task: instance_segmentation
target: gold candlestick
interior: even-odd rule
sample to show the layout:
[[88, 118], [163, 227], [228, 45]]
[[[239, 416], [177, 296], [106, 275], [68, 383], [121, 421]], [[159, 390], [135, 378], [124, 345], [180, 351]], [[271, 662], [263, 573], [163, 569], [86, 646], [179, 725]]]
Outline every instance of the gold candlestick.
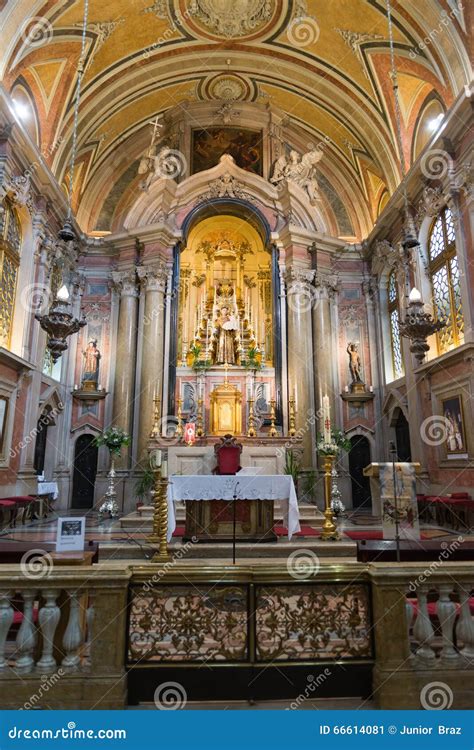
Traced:
[[151, 438], [155, 438], [160, 437], [160, 424], [161, 400], [155, 396], [153, 400], [154, 405], [154, 409], [153, 426], [150, 435]]
[[167, 538], [168, 526], [168, 502], [167, 498], [168, 486], [168, 477], [162, 477], [161, 468], [154, 469], [154, 505], [152, 534], [147, 539], [147, 541], [158, 546], [158, 550], [153, 555], [152, 562], [167, 562], [171, 559], [169, 554]]
[[275, 410], [276, 404], [276, 402], [273, 398], [270, 402], [271, 408], [271, 424], [269, 432], [269, 436], [274, 438], [278, 436], [278, 431], [275, 425], [276, 414]]
[[180, 438], [183, 436], [182, 413], [182, 405], [183, 401], [180, 397], [177, 401], [178, 406], [178, 410], [177, 415], [178, 422], [176, 430], [175, 435]]
[[248, 399], [249, 410], [248, 417], [248, 424], [247, 437], [253, 438], [257, 436], [257, 433], [255, 429], [255, 420], [253, 410], [254, 399]]
[[335, 454], [324, 454], [324, 463], [325, 503], [325, 509], [324, 513], [325, 519], [322, 529], [320, 538], [323, 540], [336, 540], [339, 538], [336, 525], [334, 523], [334, 515], [331, 506], [332, 484], [332, 470], [335, 459]]
[[295, 417], [295, 401], [294, 397], [289, 400], [289, 436], [293, 438], [296, 434]]
[[198, 406], [196, 422], [196, 436], [200, 438], [204, 436], [203, 417], [203, 409], [202, 411], [203, 403], [203, 399], [199, 397], [198, 402]]

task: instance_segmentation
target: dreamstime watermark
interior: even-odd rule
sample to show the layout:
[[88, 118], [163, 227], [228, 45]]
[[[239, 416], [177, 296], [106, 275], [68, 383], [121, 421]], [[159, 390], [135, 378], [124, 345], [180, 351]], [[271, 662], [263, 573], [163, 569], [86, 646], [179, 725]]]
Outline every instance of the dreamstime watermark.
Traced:
[[441, 415], [433, 415], [425, 419], [420, 426], [420, 435], [423, 442], [427, 445], [432, 447], [441, 445], [446, 442], [451, 426], [449, 419]]
[[310, 408], [307, 412], [307, 416], [304, 424], [296, 430], [295, 435], [289, 437], [283, 445], [276, 448], [276, 456], [279, 458], [283, 457], [286, 453], [286, 451], [291, 450], [293, 447], [298, 446], [302, 439], [307, 433], [312, 425], [313, 426], [321, 419], [323, 414], [322, 409], [320, 409], [316, 412]]
[[[174, 15], [176, 20], [172, 20], [169, 26], [161, 36], [151, 45], [144, 50], [143, 57], [147, 59], [157, 50], [167, 42], [171, 40], [174, 34], [179, 30], [179, 26], [183, 24], [183, 21], [189, 20], [195, 13], [196, 7], [192, 2], [183, 14], [178, 8], [174, 8]], [[146, 8], [144, 12], [149, 11]]]
[[188, 167], [186, 158], [182, 152], [176, 149], [171, 149], [164, 147], [154, 159], [154, 169], [156, 178], [174, 179], [186, 175]]
[[442, 179], [449, 171], [453, 169], [453, 160], [449, 153], [442, 149], [431, 149], [423, 155], [420, 164], [420, 168], [423, 175], [428, 179]]
[[426, 710], [442, 710], [449, 709], [453, 702], [454, 697], [453, 692], [449, 685], [443, 682], [435, 681], [425, 685], [420, 692], [420, 700], [422, 707]]
[[28, 579], [33, 580], [38, 580], [49, 577], [52, 571], [54, 565], [52, 556], [41, 548], [28, 550], [22, 557], [20, 563], [20, 569], [23, 576]]
[[298, 47], [305, 47], [315, 43], [318, 41], [320, 34], [320, 27], [316, 19], [312, 16], [297, 16], [289, 24], [287, 31], [288, 40], [294, 45]]
[[297, 549], [288, 556], [286, 565], [289, 575], [296, 580], [306, 580], [315, 576], [316, 576], [320, 568], [320, 561], [317, 555], [312, 550], [306, 549]]
[[284, 710], [297, 710], [305, 701], [309, 699], [312, 695], [332, 674], [329, 668], [326, 667], [323, 672], [320, 672], [316, 677], [311, 674], [307, 676], [308, 685], [305, 688], [304, 692], [297, 696], [297, 698]]
[[458, 536], [457, 538], [448, 544], [447, 542], [442, 542], [443, 551], [439, 554], [438, 559], [434, 561], [420, 574], [417, 577], [414, 581], [410, 581], [408, 588], [411, 592], [415, 592], [419, 586], [422, 586], [431, 575], [460, 547], [464, 540], [463, 536]]
[[157, 709], [162, 710], [179, 710], [184, 708], [187, 702], [187, 694], [185, 688], [178, 682], [169, 681], [169, 682], [162, 683], [155, 689], [154, 696], [154, 701]]
[[173, 554], [173, 559], [163, 564], [163, 565], [158, 572], [153, 574], [151, 578], [143, 584], [142, 591], [145, 593], [149, 593], [155, 584], [159, 583], [162, 578], [184, 557], [185, 557], [190, 550], [197, 541], [197, 537], [193, 536], [186, 544], [176, 550]]
[[64, 405], [60, 404], [58, 406], [45, 413], [42, 414], [38, 421], [37, 425], [23, 438], [15, 446], [10, 448], [9, 455], [10, 459], [16, 457], [22, 449], [26, 447], [34, 441], [42, 428], [43, 427], [49, 425], [62, 411]]
[[461, 15], [461, 13], [464, 9], [463, 3], [458, 0], [457, 7], [452, 9], [449, 14], [445, 11], [442, 12], [438, 27], [432, 29], [427, 36], [425, 36], [419, 44], [409, 52], [409, 57], [413, 60], [432, 44], [434, 44], [440, 34], [443, 34], [446, 29], [449, 25], [451, 20], [456, 17]]
[[45, 17], [33, 17], [25, 20], [21, 29], [21, 38], [25, 45], [33, 48], [43, 46], [47, 44], [51, 41], [53, 34], [53, 28], [50, 22]]
[[59, 682], [60, 678], [67, 673], [61, 667], [56, 672], [50, 675], [45, 675], [41, 676], [41, 683], [39, 686], [38, 691], [33, 694], [23, 705], [19, 710], [32, 710], [47, 692]]

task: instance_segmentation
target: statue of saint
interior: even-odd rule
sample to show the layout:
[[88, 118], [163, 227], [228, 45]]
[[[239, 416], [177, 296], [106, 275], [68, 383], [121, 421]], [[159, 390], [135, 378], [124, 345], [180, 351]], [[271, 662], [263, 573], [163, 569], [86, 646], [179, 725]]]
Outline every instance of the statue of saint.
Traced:
[[213, 333], [215, 343], [213, 364], [228, 364], [235, 365], [237, 360], [236, 351], [237, 345], [238, 319], [232, 314], [230, 314], [229, 308], [225, 306], [221, 308], [219, 316], [215, 322], [215, 327]]
[[270, 182], [278, 187], [286, 180], [291, 181], [303, 188], [307, 193], [311, 203], [314, 205], [319, 199], [319, 188], [316, 173], [316, 165], [322, 158], [323, 152], [321, 147], [312, 147], [310, 151], [306, 152], [302, 156], [294, 149], [289, 152], [289, 161], [284, 153], [281, 155], [274, 164], [272, 176], [270, 178]]
[[353, 383], [359, 382], [359, 383], [363, 382], [361, 376], [361, 361], [360, 356], [358, 350], [358, 342], [354, 343], [350, 342], [347, 348], [347, 352], [349, 355], [349, 368], [352, 378]]
[[84, 363], [83, 381], [91, 381], [96, 383], [98, 382], [99, 366], [99, 362], [101, 355], [96, 345], [98, 341], [94, 340], [90, 340], [88, 344], [87, 349], [83, 351]]

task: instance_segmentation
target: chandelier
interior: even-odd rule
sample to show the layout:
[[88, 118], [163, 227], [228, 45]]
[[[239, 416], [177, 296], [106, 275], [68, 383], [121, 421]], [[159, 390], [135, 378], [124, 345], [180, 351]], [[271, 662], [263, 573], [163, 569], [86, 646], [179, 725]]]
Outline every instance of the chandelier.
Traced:
[[59, 290], [54, 301], [51, 305], [47, 315], [35, 314], [35, 318], [39, 321], [41, 327], [48, 335], [47, 346], [49, 350], [54, 364], [68, 347], [66, 338], [75, 333], [82, 327], [85, 326], [87, 321], [83, 318], [79, 320], [73, 316], [69, 299], [70, 296], [67, 288], [64, 284]]
[[[48, 335], [47, 346], [51, 355], [54, 364], [68, 347], [66, 339], [87, 324], [84, 316], [80, 319], [73, 316], [71, 304], [69, 300], [70, 296], [67, 287], [63, 283], [45, 316], [36, 312], [35, 317], [39, 322], [41, 327]], [[72, 213], [72, 197], [74, 170], [76, 157], [78, 116], [82, 76], [83, 76], [88, 12], [88, 0], [85, 0], [82, 33], [82, 41], [81, 52], [77, 68], [77, 78], [74, 111], [73, 135], [69, 173], [69, 184], [67, 214], [63, 226], [58, 233], [58, 238], [63, 242], [72, 242], [77, 238], [73, 228]]]
[[[395, 62], [392, 17], [390, 0], [386, 0], [391, 67], [391, 75], [396, 117], [396, 129], [397, 143], [400, 156], [400, 164], [404, 205], [404, 220], [402, 242], [406, 290], [408, 294], [410, 275], [410, 256], [411, 250], [419, 245], [415, 224], [409, 209], [406, 181], [406, 171], [402, 135], [402, 123], [398, 86], [398, 76]], [[400, 333], [411, 341], [410, 350], [421, 365], [426, 353], [430, 348], [426, 338], [445, 326], [447, 321], [434, 320], [431, 314], [425, 311], [423, 302], [420, 292], [414, 287], [409, 293], [405, 319], [400, 322]]]
[[414, 287], [409, 294], [407, 310], [405, 319], [400, 324], [400, 333], [411, 340], [410, 350], [421, 365], [426, 353], [430, 348], [427, 342], [428, 337], [445, 326], [445, 321], [437, 321], [433, 319], [432, 315], [424, 310], [424, 304], [420, 292]]

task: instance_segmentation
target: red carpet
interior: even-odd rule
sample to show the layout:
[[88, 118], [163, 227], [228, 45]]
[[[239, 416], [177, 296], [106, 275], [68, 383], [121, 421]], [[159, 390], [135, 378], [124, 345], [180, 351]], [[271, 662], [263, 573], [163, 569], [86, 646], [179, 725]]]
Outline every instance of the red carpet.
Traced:
[[[343, 534], [353, 540], [383, 540], [383, 532], [380, 530], [353, 531], [349, 531], [345, 530]], [[433, 536], [421, 533], [421, 539], [431, 539]]]

